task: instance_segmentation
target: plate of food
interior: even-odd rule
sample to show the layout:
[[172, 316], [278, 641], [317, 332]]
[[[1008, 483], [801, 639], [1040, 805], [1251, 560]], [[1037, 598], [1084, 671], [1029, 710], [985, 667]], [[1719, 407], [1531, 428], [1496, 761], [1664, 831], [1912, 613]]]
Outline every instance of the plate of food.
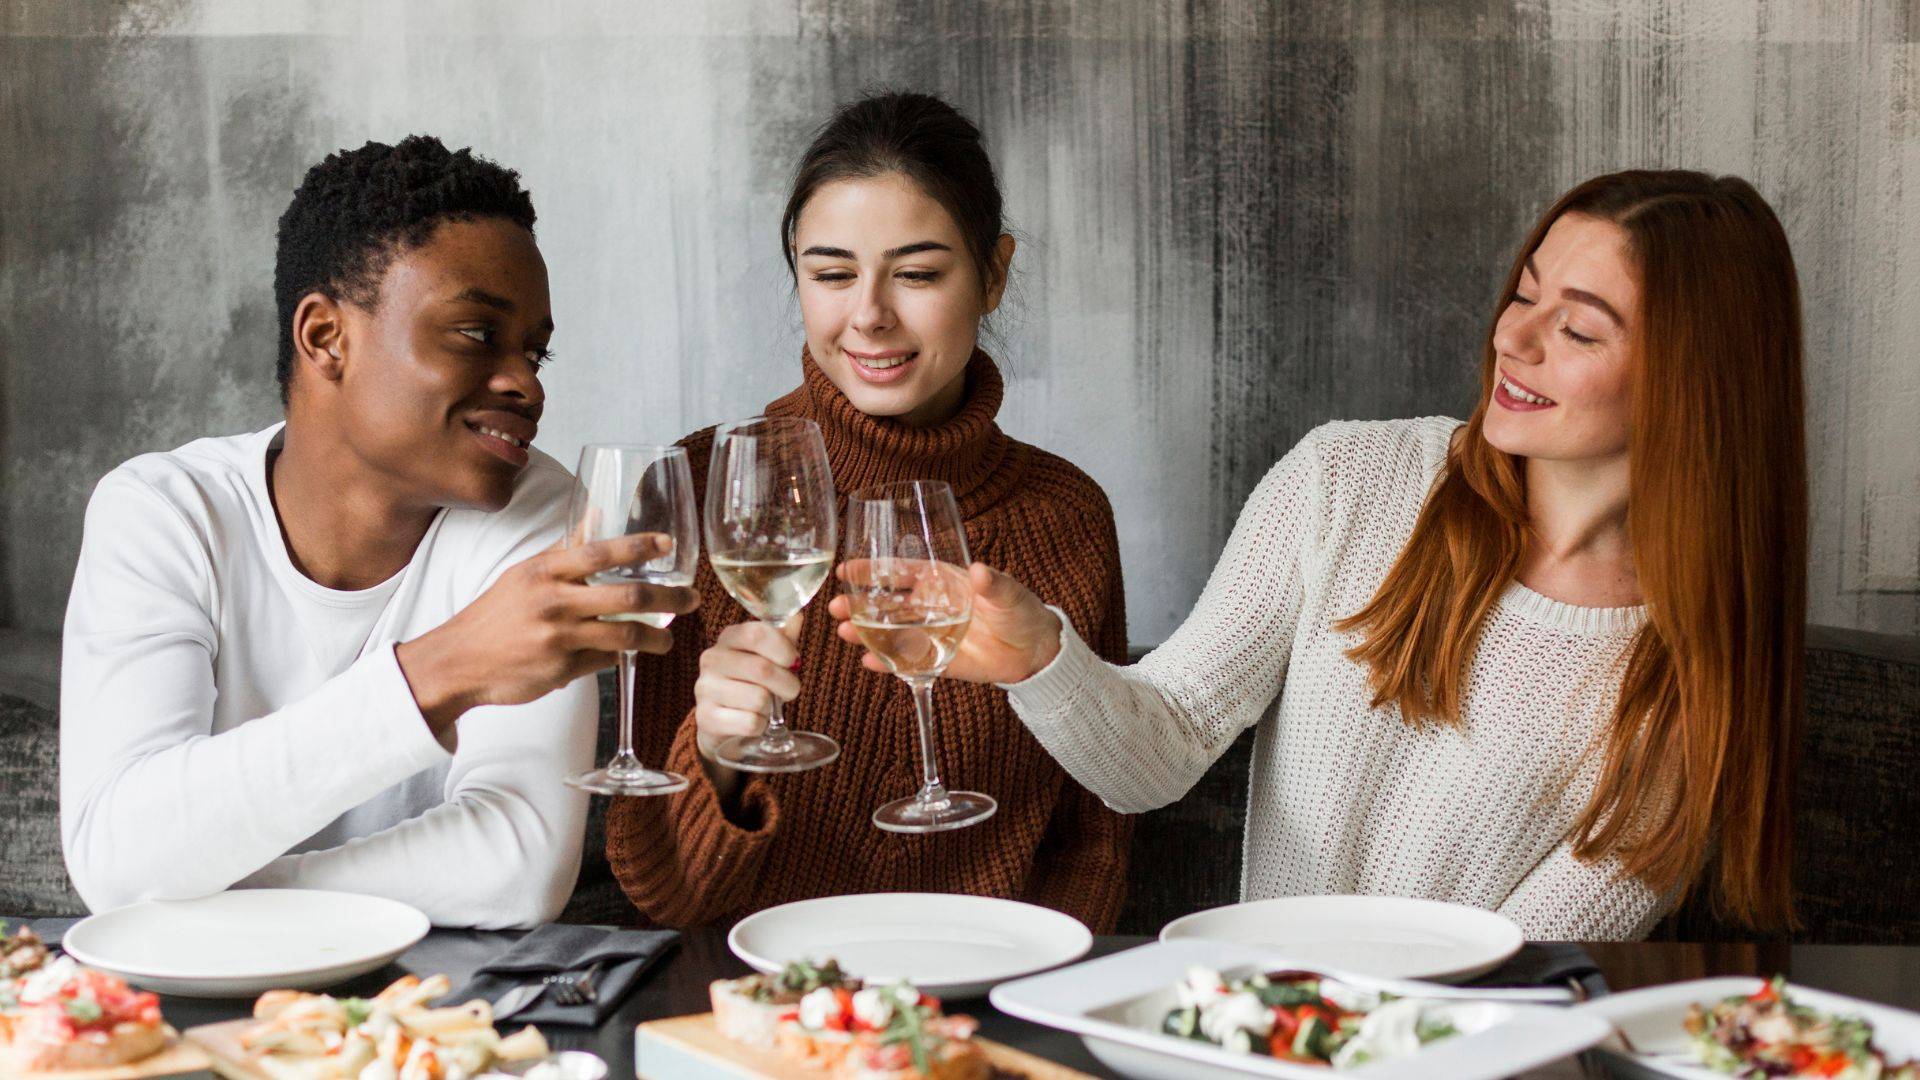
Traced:
[[1240, 942], [1281, 952], [1309, 966], [1325, 967], [1382, 978], [1460, 982], [1490, 971], [1520, 950], [1525, 936], [1513, 921], [1485, 909], [1438, 901], [1398, 897], [1337, 895], [1272, 898], [1208, 909], [1172, 921], [1160, 931], [1161, 941], [1194, 938]]
[[989, 998], [1005, 1014], [1079, 1035], [1093, 1055], [1118, 1073], [1141, 1080], [1223, 1080], [1256, 1076], [1284, 1080], [1322, 1080], [1332, 1072], [1380, 1080], [1411, 1080], [1441, 1076], [1461, 1080], [1497, 1080], [1579, 1053], [1603, 1039], [1611, 1029], [1598, 1017], [1527, 1003], [1532, 992], [1479, 991], [1307, 967], [1295, 959], [1228, 941], [1179, 940], [1155, 943], [996, 987]]
[[874, 983], [905, 979], [930, 994], [949, 999], [977, 998], [997, 983], [1076, 960], [1090, 950], [1093, 935], [1083, 923], [1063, 913], [1032, 904], [970, 895], [923, 893], [879, 893], [828, 897], [791, 903], [763, 910], [738, 922], [727, 938], [733, 953], [762, 974], [778, 974], [790, 963], [832, 956], [848, 970], [861, 972]]
[[1638, 1078], [1664, 1077], [1705, 1080], [1721, 1077], [1818, 1077], [1842, 1080], [1920, 1080], [1920, 1014], [1789, 983], [1777, 976], [1769, 981], [1753, 977], [1722, 977], [1651, 987], [1600, 998], [1580, 1006], [1577, 1011], [1602, 1018], [1619, 1033], [1599, 1047], [1604, 1062], [1615, 1075]]
[[940, 1000], [905, 980], [868, 981], [847, 972], [833, 959], [795, 963], [778, 972], [717, 981], [710, 985], [711, 1013], [653, 1021], [640, 1025], [636, 1033], [636, 1064], [641, 1076], [719, 1075], [812, 1080], [982, 1080], [1009, 1074], [1035, 1080], [1088, 1080], [1084, 1074], [976, 1036], [978, 1023], [969, 1016], [947, 1012]]
[[451, 981], [443, 974], [423, 979], [409, 973], [371, 998], [341, 998], [286, 989], [267, 991], [256, 1000], [251, 1018], [190, 1029], [186, 1038], [210, 1054], [222, 1075], [253, 1080], [353, 1080], [379, 1076], [395, 1080], [474, 1080], [499, 1074], [534, 1076], [543, 1065], [558, 1074], [564, 1072], [539, 1030], [530, 1026], [505, 1036], [495, 1029], [491, 1005], [482, 999], [438, 1008], [431, 1004], [448, 993]]
[[74, 925], [63, 937], [62, 949], [81, 963], [122, 977], [134, 984], [163, 994], [214, 998], [249, 997], [274, 988], [306, 990], [330, 986], [388, 963], [425, 936], [431, 927], [425, 915], [409, 905], [381, 897], [311, 890], [238, 890], [187, 901], [150, 901], [95, 915]]
[[204, 1069], [208, 1061], [196, 1050], [182, 1045], [177, 1033], [164, 1022], [156, 995], [135, 990], [120, 978], [83, 967], [69, 957], [54, 957], [30, 928], [20, 927], [9, 934], [0, 922], [0, 1076], [73, 1078], [159, 1076]]

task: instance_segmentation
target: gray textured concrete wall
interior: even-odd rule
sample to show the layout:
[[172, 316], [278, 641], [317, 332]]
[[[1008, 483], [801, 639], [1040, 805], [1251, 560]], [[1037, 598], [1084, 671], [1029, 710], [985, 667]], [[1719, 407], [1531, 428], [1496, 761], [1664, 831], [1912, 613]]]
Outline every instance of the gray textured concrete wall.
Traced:
[[1183, 3], [914, 0], [338, 4], [213, 0], [92, 6], [0, 0], [0, 561], [0, 624], [58, 628], [85, 501], [94, 478], [128, 455], [274, 419], [270, 282], [273, 222], [305, 166], [333, 148], [427, 130], [522, 169], [536, 197], [560, 323], [544, 443], [565, 460], [591, 438], [665, 438], [754, 408], [795, 382], [798, 327], [774, 237], [784, 181], [808, 130], [838, 101], [876, 84], [933, 89], [965, 108], [987, 129], [1022, 241], [1015, 298], [993, 344], [1011, 375], [1005, 427], [1080, 463], [1109, 489], [1120, 518], [1135, 640], [1164, 637], [1194, 599], [1245, 493], [1302, 433], [1324, 419], [1463, 412], [1472, 402], [1475, 349], [1513, 244], [1553, 195], [1590, 174], [1624, 166], [1685, 166], [1746, 174], [1777, 205], [1794, 243], [1808, 300], [1814, 501], [1813, 619], [1900, 634], [1920, 629], [1920, 11], [1914, 1], [1516, 0]]

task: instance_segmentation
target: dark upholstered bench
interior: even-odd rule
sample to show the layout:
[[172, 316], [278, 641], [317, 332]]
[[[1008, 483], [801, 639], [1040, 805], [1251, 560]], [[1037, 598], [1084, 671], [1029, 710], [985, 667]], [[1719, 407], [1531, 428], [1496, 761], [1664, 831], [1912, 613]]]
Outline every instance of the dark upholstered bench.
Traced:
[[[1920, 640], [1814, 627], [1809, 636], [1807, 672], [1808, 727], [1796, 824], [1796, 879], [1804, 925], [1796, 940], [1920, 944], [1920, 716]], [[23, 915], [75, 914], [85, 911], [66, 878], [60, 851], [57, 806], [57, 711], [52, 678], [58, 658], [39, 657], [39, 679], [20, 676], [21, 656], [49, 648], [45, 639], [23, 643], [18, 633], [1, 632], [0, 645], [13, 669], [0, 668], [0, 911]], [[1237, 900], [1252, 739], [1249, 731], [1179, 803], [1140, 817], [1135, 836], [1129, 898], [1121, 918], [1121, 933], [1153, 933], [1176, 916]], [[603, 855], [604, 800], [594, 800], [580, 884], [563, 918], [568, 921], [627, 922], [635, 916], [612, 879]], [[1703, 903], [1691, 903], [1661, 925], [1654, 937], [1678, 940], [1741, 940], [1752, 935], [1716, 921]], [[601, 758], [610, 754], [614, 739], [611, 678], [602, 677]]]

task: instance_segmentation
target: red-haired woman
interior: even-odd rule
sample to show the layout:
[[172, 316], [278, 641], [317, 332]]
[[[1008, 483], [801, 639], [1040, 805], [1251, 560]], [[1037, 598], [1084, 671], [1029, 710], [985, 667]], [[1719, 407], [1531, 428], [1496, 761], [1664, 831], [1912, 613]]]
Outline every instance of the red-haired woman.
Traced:
[[1677, 171], [1612, 173], [1581, 184], [1549, 209], [1517, 252], [1484, 353], [1481, 400], [1471, 418], [1325, 424], [1276, 465], [1250, 498], [1194, 613], [1164, 645], [1132, 669], [1101, 663], [1065, 619], [1008, 576], [976, 564], [973, 628], [948, 676], [1004, 684], [1018, 716], [1074, 777], [1118, 809], [1141, 812], [1177, 800], [1248, 725], [1259, 724], [1245, 845], [1244, 896], [1372, 892], [1459, 901], [1505, 912], [1535, 939], [1639, 938], [1703, 876], [1724, 913], [1764, 926], [1788, 924], [1792, 766], [1801, 708], [1806, 522], [1800, 306], [1791, 250], [1774, 213], [1746, 181]]

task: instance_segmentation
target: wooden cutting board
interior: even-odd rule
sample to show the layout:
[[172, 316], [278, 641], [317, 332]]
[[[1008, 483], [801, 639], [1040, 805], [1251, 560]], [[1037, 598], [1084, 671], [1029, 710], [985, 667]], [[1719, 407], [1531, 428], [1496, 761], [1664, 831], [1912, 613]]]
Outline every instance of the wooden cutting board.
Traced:
[[[718, 1030], [710, 1013], [647, 1022], [638, 1026], [636, 1041], [636, 1069], [641, 1080], [822, 1080], [822, 1072], [795, 1062], [774, 1051], [744, 1045], [726, 1038]], [[987, 1039], [975, 1038], [1001, 1077], [1029, 1080], [1092, 1080], [1086, 1074]]]
[[110, 1068], [51, 1072], [27, 1072], [11, 1075], [9, 1080], [140, 1080], [206, 1072], [211, 1066], [208, 1057], [196, 1046], [182, 1038], [179, 1033], [168, 1027], [169, 1040], [161, 1050], [140, 1061]]

